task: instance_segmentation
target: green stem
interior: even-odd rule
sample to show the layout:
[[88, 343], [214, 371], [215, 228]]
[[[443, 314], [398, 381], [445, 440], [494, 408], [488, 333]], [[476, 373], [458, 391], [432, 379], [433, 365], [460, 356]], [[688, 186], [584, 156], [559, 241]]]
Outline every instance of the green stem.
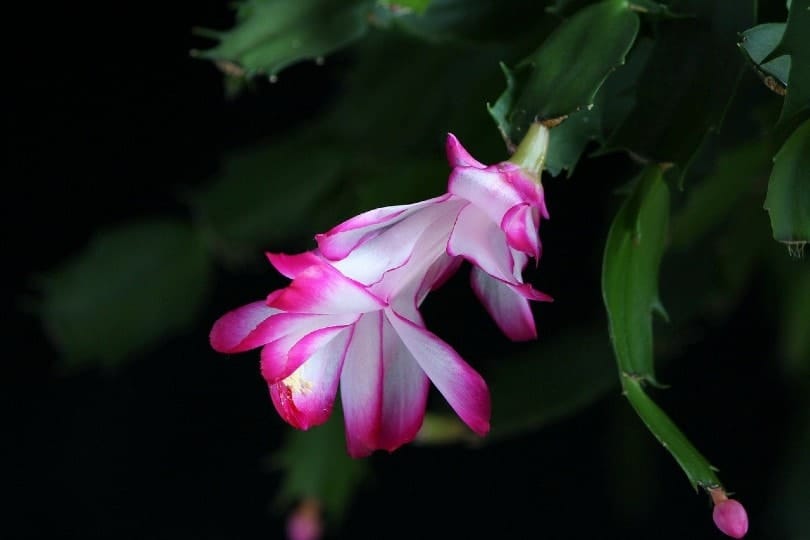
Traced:
[[714, 469], [660, 407], [644, 392], [640, 380], [625, 373], [621, 373], [621, 380], [623, 393], [643, 422], [664, 448], [668, 450], [686, 474], [691, 484], [695, 487], [700, 487], [708, 490], [720, 487], [720, 482], [714, 471]]
[[519, 166], [528, 173], [539, 179], [543, 169], [549, 142], [549, 136], [550, 132], [549, 128], [538, 122], [532, 124], [509, 161]]

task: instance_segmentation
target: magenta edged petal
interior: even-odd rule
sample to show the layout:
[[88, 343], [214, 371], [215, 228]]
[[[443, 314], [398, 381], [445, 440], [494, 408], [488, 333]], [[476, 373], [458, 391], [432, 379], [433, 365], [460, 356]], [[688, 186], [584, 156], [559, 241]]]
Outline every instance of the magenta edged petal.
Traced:
[[544, 191], [542, 186], [517, 165], [509, 162], [503, 162], [488, 168], [491, 170], [495, 170], [502, 175], [503, 179], [515, 189], [523, 200], [539, 208], [543, 217], [548, 219], [548, 213], [545, 206]]
[[[353, 251], [343, 259], [334, 262], [333, 266], [345, 276], [366, 285], [372, 285], [381, 281], [386, 273], [399, 269], [411, 260], [417, 264], [421, 263], [420, 248], [425, 242], [424, 237], [449, 230], [454, 219], [453, 215], [447, 215], [458, 203], [453, 203], [448, 207], [443, 200], [428, 206], [421, 207], [419, 211], [411, 212], [406, 218], [387, 228], [374, 237], [355, 247]], [[442, 221], [446, 222], [445, 227], [440, 226]]]
[[491, 275], [505, 281], [514, 281], [514, 259], [507, 243], [505, 235], [498, 225], [486, 219], [481, 210], [473, 205], [468, 205], [460, 212], [447, 244], [447, 254], [453, 256], [462, 256]]
[[273, 340], [266, 343], [261, 352], [261, 362], [260, 366], [263, 377], [270, 383], [274, 383], [290, 375], [306, 359], [301, 357], [301, 349], [296, 349], [300, 352], [291, 358], [290, 354], [300, 341], [310, 334], [320, 335], [319, 331], [337, 331], [357, 321], [358, 315], [320, 315], [283, 313], [273, 317], [277, 322], [272, 329], [273, 335]]
[[378, 438], [380, 428], [383, 382], [382, 312], [364, 314], [355, 325], [353, 337], [347, 351], [340, 381], [340, 387], [346, 433], [348, 452], [353, 457], [364, 457], [379, 447]]
[[348, 344], [352, 334], [352, 328], [346, 328], [334, 335], [332, 339], [317, 350], [297, 369], [288, 377], [278, 382], [269, 385], [271, 399], [282, 418], [296, 428], [305, 430], [325, 422], [331, 413], [337, 390], [339, 378]]
[[246, 351], [262, 345], [271, 339], [265, 339], [266, 329], [266, 322], [275, 315], [281, 313], [278, 309], [267, 306], [264, 301], [254, 302], [233, 310], [220, 317], [214, 324], [209, 336], [210, 344], [216, 351], [226, 353], [233, 353]]
[[292, 283], [273, 299], [267, 303], [271, 306], [284, 311], [298, 313], [329, 314], [356, 314], [378, 310], [387, 304], [372, 294], [361, 284], [347, 278], [327, 264], [320, 264], [308, 268], [296, 276]]
[[538, 230], [539, 222], [538, 210], [527, 204], [512, 207], [505, 215], [501, 223], [501, 228], [506, 235], [507, 243], [514, 249], [530, 255], [536, 259], [540, 259], [540, 246]]
[[445, 146], [446, 148], [447, 159], [452, 167], [467, 167], [484, 168], [485, 166], [470, 155], [468, 151], [463, 147], [458, 139], [452, 133], [448, 133]]
[[457, 168], [451, 172], [448, 185], [448, 191], [452, 194], [468, 201], [478, 208], [494, 223], [499, 225], [507, 211], [514, 206], [527, 202], [519, 191], [504, 179], [503, 175], [493, 169]]
[[429, 379], [386, 318], [383, 324], [384, 353], [383, 358], [384, 372], [383, 389], [382, 418], [379, 435], [378, 446], [389, 451], [393, 451], [400, 446], [413, 440], [421, 427], [423, 422], [429, 390]]
[[316, 240], [322, 255], [331, 260], [339, 260], [344, 258], [360, 244], [375, 236], [380, 230], [392, 225], [423, 207], [428, 206], [447, 199], [449, 195], [442, 196], [412, 204], [386, 207], [372, 210], [359, 215], [344, 222], [325, 233], [316, 235]]
[[300, 273], [310, 267], [321, 263], [322, 259], [313, 251], [310, 251], [298, 254], [291, 255], [280, 253], [272, 253], [268, 252], [264, 254], [277, 271], [286, 277], [293, 279]]
[[477, 434], [484, 435], [489, 431], [490, 405], [489, 391], [482, 377], [467, 364], [450, 346], [428, 331], [405, 319], [390, 310], [386, 310], [387, 318], [409, 352], [439, 391], [463, 421]]
[[476, 295], [503, 333], [510, 339], [514, 341], [525, 341], [537, 338], [536, 328], [529, 301], [506, 284], [493, 278], [478, 268], [473, 268], [471, 274], [471, 285]]

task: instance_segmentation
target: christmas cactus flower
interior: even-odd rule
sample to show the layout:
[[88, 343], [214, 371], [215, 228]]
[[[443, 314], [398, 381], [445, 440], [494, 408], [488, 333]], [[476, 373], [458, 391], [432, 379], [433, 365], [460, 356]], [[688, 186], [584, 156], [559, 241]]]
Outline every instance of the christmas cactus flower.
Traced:
[[501, 329], [510, 339], [518, 341], [536, 338], [536, 331], [529, 300], [552, 301], [549, 296], [536, 290], [522, 281], [522, 273], [529, 259], [539, 260], [541, 253], [539, 234], [540, 218], [549, 218], [542, 187], [535, 177], [515, 163], [507, 162], [486, 166], [473, 158], [462, 146], [455, 136], [449, 134], [446, 145], [448, 159], [453, 167], [447, 191], [455, 198], [465, 202], [457, 217], [447, 245], [447, 254], [464, 257], [474, 265], [471, 276], [473, 290]]
[[521, 274], [529, 259], [540, 257], [539, 219], [547, 216], [541, 186], [517, 165], [507, 162], [488, 167], [473, 159], [451, 134], [446, 145], [452, 170], [447, 194], [409, 205], [378, 208], [357, 216], [316, 237], [317, 250], [298, 255], [268, 254], [271, 264], [293, 282], [262, 300], [239, 308], [218, 319], [211, 332], [211, 345], [220, 352], [233, 353], [261, 347], [261, 372], [269, 384], [272, 400], [281, 417], [301, 430], [327, 421], [340, 387], [349, 453], [358, 458], [380, 448], [391, 451], [414, 438], [423, 421], [430, 381], [434, 384], [462, 420], [480, 436], [489, 431], [490, 397], [483, 379], [447, 344], [426, 329], [418, 308], [426, 296], [454, 273], [465, 259], [473, 263], [472, 287], [505, 334], [516, 341], [536, 337], [529, 301], [551, 299], [523, 282]]
[[[481, 436], [488, 431], [490, 410], [489, 394], [483, 379], [448, 345], [424, 328], [414, 302], [416, 295], [430, 287], [428, 282], [405, 283], [399, 280], [440, 277], [451, 259], [444, 258], [423, 273], [413, 272], [408, 263], [396, 268], [377, 268], [380, 274], [389, 273], [392, 277], [369, 287], [346, 275], [315, 251], [300, 255], [269, 255], [270, 262], [293, 282], [288, 287], [273, 292], [265, 300], [249, 304], [226, 314], [215, 323], [210, 336], [212, 346], [220, 352], [233, 353], [261, 347], [261, 372], [268, 383], [272, 400], [279, 414], [294, 427], [305, 429], [325, 422], [331, 414], [338, 387], [341, 394], [349, 453], [356, 458], [367, 455], [376, 449], [393, 450], [414, 438], [423, 421], [430, 380], [434, 384], [465, 423]], [[350, 256], [343, 260], [343, 266], [368, 277], [364, 256], [358, 256], [356, 262]], [[388, 296], [398, 283], [411, 290], [410, 302], [403, 296]]]

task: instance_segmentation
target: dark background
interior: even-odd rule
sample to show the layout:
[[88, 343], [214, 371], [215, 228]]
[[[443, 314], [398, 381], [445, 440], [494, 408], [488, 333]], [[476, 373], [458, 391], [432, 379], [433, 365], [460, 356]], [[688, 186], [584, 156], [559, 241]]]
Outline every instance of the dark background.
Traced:
[[[5, 358], [2, 364], [6, 500], [0, 529], [6, 538], [195, 538], [262, 539], [283, 537], [283, 519], [271, 505], [281, 479], [263, 463], [287, 430], [272, 408], [252, 356], [224, 357], [210, 350], [206, 337], [211, 323], [226, 310], [264, 293], [264, 278], [220, 269], [202, 324], [114, 372], [65, 373], [36, 316], [36, 277], [82, 247], [96, 228], [150, 215], [184, 214], [177, 192], [215, 174], [222, 151], [284, 130], [318, 111], [330, 98], [336, 75], [351, 55], [343, 52], [322, 67], [300, 66], [287, 70], [276, 85], [260, 84], [258, 90], [235, 101], [225, 100], [221, 75], [211, 64], [190, 58], [188, 50], [208, 44], [191, 33], [192, 26], [227, 28], [232, 17], [224, 2], [118, 3], [115, 8], [83, 5], [36, 6], [10, 17], [7, 24], [24, 29], [7, 66], [8, 146], [3, 201], [6, 297]], [[722, 537], [712, 526], [708, 498], [692, 491], [679, 468], [645, 430], [616, 389], [572, 417], [524, 437], [479, 449], [410, 447], [370, 458], [374, 476], [358, 491], [343, 525], [330, 533], [333, 538], [480, 537], [671, 539]], [[762, 276], [756, 277], [739, 307], [661, 372], [673, 389], [655, 396], [705, 454], [722, 467], [721, 476], [746, 504], [751, 518], [751, 538], [780, 538], [775, 523], [779, 500], [780, 464], [786, 448], [787, 389], [768, 357], [775, 323], [769, 318]], [[600, 241], [605, 227], [590, 228], [577, 217], [589, 212], [601, 220], [603, 189], [582, 200], [568, 182], [547, 187], [549, 200], [556, 200], [555, 220], [545, 230], [545, 289], [558, 296], [558, 304], [538, 310], [540, 324], [554, 325], [555, 310], [573, 310], [557, 284], [581, 277], [573, 298], [598, 295], [599, 268], [578, 246]], [[458, 308], [479, 313], [470, 326], [455, 328], [441, 302], [466, 285], [459, 277], [426, 306], [428, 320], [464, 355], [473, 352], [481, 340], [500, 339], [470, 298]], [[620, 169], [625, 162], [609, 157], [584, 163], [578, 175]], [[646, 449], [642, 459], [626, 459], [625, 444]]]

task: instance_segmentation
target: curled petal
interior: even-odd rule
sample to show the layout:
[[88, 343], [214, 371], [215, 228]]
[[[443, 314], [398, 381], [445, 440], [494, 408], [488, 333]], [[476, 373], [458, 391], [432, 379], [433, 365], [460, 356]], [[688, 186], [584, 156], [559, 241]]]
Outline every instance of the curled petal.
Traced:
[[538, 232], [539, 222], [539, 217], [537, 209], [527, 204], [523, 204], [514, 207], [507, 211], [500, 225], [506, 235], [507, 243], [514, 249], [529, 254], [537, 260], [540, 258], [540, 245]]
[[340, 387], [346, 433], [348, 452], [353, 457], [364, 457], [379, 447], [378, 440], [380, 428], [383, 382], [382, 312], [364, 314], [355, 325], [354, 336], [348, 348], [341, 376]]
[[512, 185], [504, 180], [504, 175], [490, 168], [486, 169], [468, 168], [456, 168], [451, 172], [448, 185], [448, 191], [452, 194], [468, 201], [481, 210], [490, 221], [499, 225], [507, 211], [514, 206], [525, 203], [523, 195]]
[[280, 273], [286, 277], [293, 279], [300, 273], [310, 267], [321, 263], [322, 260], [315, 251], [310, 251], [302, 253], [291, 255], [280, 253], [272, 253], [268, 252], [265, 254], [269, 261], [275, 268]]
[[481, 163], [471, 156], [456, 137], [451, 133], [449, 133], [446, 140], [446, 152], [449, 163], [453, 167], [466, 167], [485, 168], [485, 165]]
[[345, 258], [360, 244], [375, 236], [379, 231], [400, 221], [419, 209], [447, 199], [450, 195], [444, 195], [436, 198], [408, 205], [390, 206], [369, 211], [352, 218], [344, 222], [325, 233], [316, 235], [316, 240], [320, 251], [323, 256], [331, 260], [339, 260]]
[[234, 353], [246, 351], [262, 345], [272, 340], [272, 328], [271, 317], [282, 312], [278, 309], [267, 306], [264, 301], [257, 301], [228, 312], [217, 320], [213, 326], [209, 336], [210, 344], [216, 351], [226, 353]]
[[279, 310], [297, 313], [330, 314], [356, 314], [378, 310], [387, 304], [371, 293], [361, 284], [347, 278], [327, 264], [320, 264], [308, 268], [297, 275], [293, 282], [272, 299], [268, 299], [268, 305]]
[[462, 256], [489, 274], [504, 281], [514, 281], [514, 259], [507, 243], [505, 235], [498, 225], [486, 219], [481, 210], [471, 204], [463, 208], [459, 214], [447, 245], [447, 254], [453, 256]]
[[[285, 378], [295, 371], [306, 358], [307, 354], [302, 354], [302, 342], [306, 344], [322, 338], [324, 334], [333, 334], [357, 321], [358, 315], [327, 315], [293, 314], [285, 313], [276, 315], [277, 323], [273, 329], [274, 339], [266, 344], [262, 349], [260, 366], [263, 377], [271, 384]], [[296, 355], [292, 353], [298, 351]]]
[[330, 416], [336, 395], [340, 372], [344, 361], [346, 350], [352, 335], [352, 328], [346, 328], [334, 334], [331, 339], [324, 343], [290, 375], [281, 381], [269, 385], [271, 398], [279, 414], [294, 427], [305, 430], [325, 422]]
[[433, 334], [390, 310], [386, 310], [386, 316], [407, 350], [461, 419], [477, 434], [484, 435], [489, 431], [490, 405], [489, 392], [482, 377], [475, 371], [448, 345]]
[[488, 168], [491, 170], [496, 170], [504, 179], [509, 184], [519, 193], [522, 200], [529, 203], [539, 209], [541, 214], [544, 218], [548, 219], [549, 217], [545, 204], [544, 193], [542, 186], [517, 165], [509, 162], [503, 162]]

